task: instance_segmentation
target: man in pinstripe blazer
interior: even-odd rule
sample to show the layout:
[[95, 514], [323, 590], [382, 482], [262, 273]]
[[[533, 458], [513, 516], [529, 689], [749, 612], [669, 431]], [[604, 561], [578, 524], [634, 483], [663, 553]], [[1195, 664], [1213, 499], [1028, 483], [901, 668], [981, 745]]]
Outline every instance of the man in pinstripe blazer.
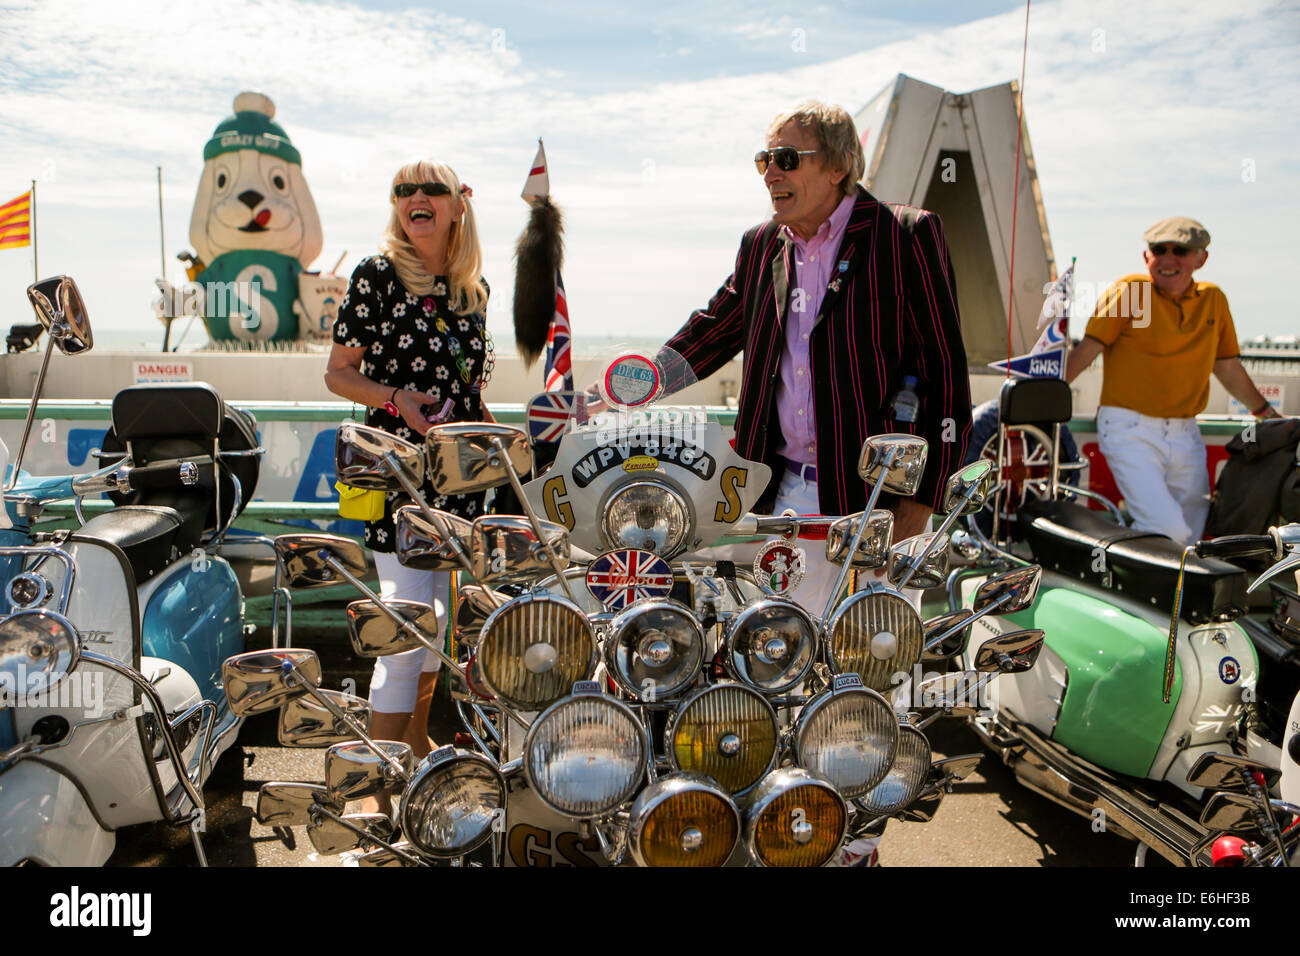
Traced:
[[[922, 209], [879, 202], [857, 184], [866, 164], [852, 119], [842, 108], [809, 102], [777, 116], [768, 129], [767, 148], [754, 157], [772, 201], [773, 217], [744, 234], [733, 272], [705, 308], [694, 313], [667, 345], [682, 355], [701, 380], [744, 350], [743, 376], [736, 425], [736, 452], [771, 465], [774, 478], [759, 502], [759, 510], [792, 508], [800, 513], [845, 514], [864, 509], [868, 490], [856, 473], [862, 442], [874, 433], [907, 432], [924, 436], [930, 443], [927, 469], [915, 499], [886, 501], [895, 513], [895, 541], [920, 532], [941, 501], [944, 479], [962, 464], [971, 425], [969, 386], [952, 269], [939, 217]], [[835, 567], [817, 569], [816, 555], [810, 555], [808, 575], [795, 597], [819, 614], [834, 580]], [[921, 408], [915, 424], [895, 420], [894, 400], [907, 374], [917, 377]]]

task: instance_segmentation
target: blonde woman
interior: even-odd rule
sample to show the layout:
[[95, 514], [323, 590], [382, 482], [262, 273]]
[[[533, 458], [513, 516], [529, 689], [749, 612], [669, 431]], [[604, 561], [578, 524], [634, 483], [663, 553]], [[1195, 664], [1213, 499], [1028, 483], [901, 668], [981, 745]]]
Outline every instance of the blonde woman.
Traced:
[[[492, 420], [480, 394], [492, 368], [492, 343], [484, 322], [489, 289], [480, 274], [482, 258], [470, 191], [449, 166], [430, 159], [409, 163], [397, 171], [388, 194], [392, 213], [377, 256], [366, 258], [356, 267], [333, 329], [333, 346], [324, 380], [331, 392], [367, 407], [366, 423], [417, 444], [433, 422]], [[419, 759], [434, 746], [427, 733], [428, 716], [439, 660], [424, 648], [376, 660], [370, 691], [373, 714], [369, 731], [375, 738], [406, 741]], [[374, 554], [383, 597], [416, 600], [431, 604], [437, 612], [440, 630], [445, 627], [449, 574], [403, 568], [394, 552], [393, 511], [408, 499], [399, 492], [388, 494], [383, 518], [366, 524], [365, 541]], [[472, 519], [483, 512], [482, 494], [438, 496], [427, 479], [422, 490], [430, 506]]]

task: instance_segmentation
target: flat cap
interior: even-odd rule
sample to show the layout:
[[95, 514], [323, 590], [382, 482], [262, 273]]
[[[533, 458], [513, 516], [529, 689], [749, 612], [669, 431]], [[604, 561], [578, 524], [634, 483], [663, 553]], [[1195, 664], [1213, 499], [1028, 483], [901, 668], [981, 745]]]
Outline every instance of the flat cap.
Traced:
[[1196, 249], [1205, 249], [1210, 244], [1210, 235], [1203, 225], [1192, 219], [1185, 217], [1170, 217], [1157, 222], [1144, 233], [1143, 240], [1149, 245], [1159, 243], [1172, 243]]

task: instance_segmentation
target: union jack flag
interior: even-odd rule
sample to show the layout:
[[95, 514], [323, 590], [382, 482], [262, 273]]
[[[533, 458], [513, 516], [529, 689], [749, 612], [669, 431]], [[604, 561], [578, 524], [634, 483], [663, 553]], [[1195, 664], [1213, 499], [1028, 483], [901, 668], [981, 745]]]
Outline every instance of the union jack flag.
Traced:
[[557, 269], [556, 278], [556, 302], [555, 313], [548, 331], [544, 375], [544, 387], [546, 391], [574, 391], [570, 346], [570, 325], [566, 298], [561, 276]]
[[555, 443], [560, 441], [566, 432], [568, 419], [574, 414], [575, 404], [581, 403], [582, 397], [571, 391], [549, 391], [537, 395], [529, 402], [526, 417], [529, 434], [534, 443]]
[[668, 562], [651, 552], [633, 549], [622, 549], [605, 553], [592, 562], [586, 574], [587, 587], [591, 594], [609, 608], [618, 610], [638, 599], [667, 596], [671, 592], [673, 581], [672, 569]]

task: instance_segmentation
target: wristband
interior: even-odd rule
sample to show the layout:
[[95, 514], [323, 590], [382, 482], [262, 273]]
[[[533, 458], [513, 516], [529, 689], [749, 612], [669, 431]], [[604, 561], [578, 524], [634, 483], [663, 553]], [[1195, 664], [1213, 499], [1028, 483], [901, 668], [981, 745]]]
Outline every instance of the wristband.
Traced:
[[399, 388], [395, 387], [389, 400], [384, 403], [383, 408], [387, 413], [395, 417], [400, 417], [400, 412], [395, 403], [395, 399]]
[[1266, 400], [1260, 408], [1251, 412], [1251, 416], [1258, 417], [1265, 413], [1272, 405], [1271, 401]]

